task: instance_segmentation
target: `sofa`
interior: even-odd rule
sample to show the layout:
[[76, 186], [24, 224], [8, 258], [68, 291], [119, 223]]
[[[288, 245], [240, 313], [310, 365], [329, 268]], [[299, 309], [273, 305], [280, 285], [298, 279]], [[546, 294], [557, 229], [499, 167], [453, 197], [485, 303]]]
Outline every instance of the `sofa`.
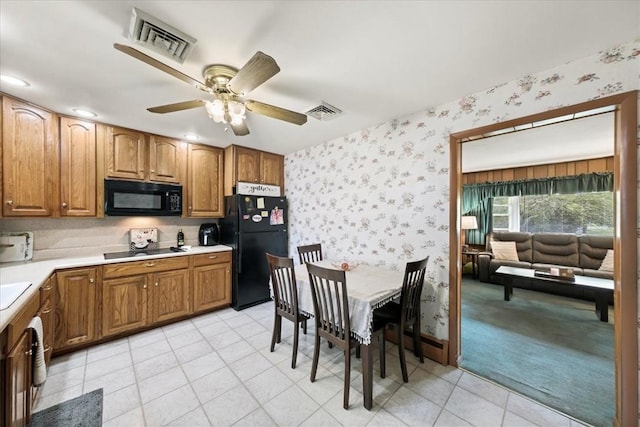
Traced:
[[[501, 265], [547, 271], [551, 268], [563, 267], [572, 269], [574, 274], [609, 279], [613, 279], [613, 271], [608, 269], [600, 269], [608, 251], [613, 249], [613, 236], [582, 235], [562, 233], [492, 232], [487, 235], [486, 251], [479, 254], [478, 259], [479, 279], [483, 282], [502, 284], [502, 278], [494, 273]], [[514, 287], [527, 289], [593, 301], [594, 297], [592, 293], [561, 284], [523, 279], [512, 282]], [[515, 242], [516, 251], [518, 260], [496, 259], [492, 251], [492, 242]], [[495, 244], [497, 250], [500, 244]]]

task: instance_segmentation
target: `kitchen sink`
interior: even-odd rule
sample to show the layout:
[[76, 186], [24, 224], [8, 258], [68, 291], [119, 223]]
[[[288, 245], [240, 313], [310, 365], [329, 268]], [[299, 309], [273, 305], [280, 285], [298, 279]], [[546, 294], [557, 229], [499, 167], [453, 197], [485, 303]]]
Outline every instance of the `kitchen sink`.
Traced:
[[31, 282], [16, 282], [14, 283], [0, 285], [0, 310], [4, 310], [11, 306], [31, 285]]

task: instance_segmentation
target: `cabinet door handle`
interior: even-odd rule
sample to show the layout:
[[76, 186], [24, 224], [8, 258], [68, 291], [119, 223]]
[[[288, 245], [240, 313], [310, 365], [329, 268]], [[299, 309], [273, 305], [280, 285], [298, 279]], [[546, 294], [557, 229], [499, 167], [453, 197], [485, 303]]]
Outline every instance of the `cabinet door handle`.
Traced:
[[158, 287], [159, 286], [158, 282], [155, 282], [155, 287]]
[[95, 280], [94, 278], [90, 278], [89, 281], [90, 284], [94, 284]]
[[46, 287], [42, 287], [43, 292], [44, 291], [48, 291], [52, 289], [52, 286], [48, 286]]
[[145, 263], [145, 266], [148, 267], [152, 267], [156, 265], [156, 263]]
[[44, 353], [46, 353], [52, 350], [52, 346], [49, 346], [44, 349]]
[[62, 208], [65, 208], [66, 209], [68, 205], [66, 204], [68, 203], [64, 202], [62, 204]]
[[28, 350], [30, 351], [25, 352], [25, 355], [30, 356], [33, 354], [32, 351], [33, 350]]
[[42, 311], [42, 314], [47, 314], [51, 312], [52, 311], [50, 307], [49, 309], [45, 310]]
[[147, 289], [147, 285], [145, 283], [143, 286], [143, 289]]
[[210, 258], [208, 259], [214, 259], [218, 257], [214, 255], [213, 255], [208, 257]]
[[13, 205], [13, 201], [11, 200], [7, 200], [6, 203], [8, 206], [12, 206]]

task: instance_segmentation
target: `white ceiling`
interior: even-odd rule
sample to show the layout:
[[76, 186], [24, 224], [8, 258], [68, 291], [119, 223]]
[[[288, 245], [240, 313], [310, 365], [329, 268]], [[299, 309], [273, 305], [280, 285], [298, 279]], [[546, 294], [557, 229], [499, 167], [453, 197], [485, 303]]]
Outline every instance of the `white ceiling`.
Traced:
[[518, 167], [554, 163], [562, 161], [580, 160], [613, 156], [614, 152], [614, 112], [595, 115], [544, 126], [462, 143], [462, 172], [469, 172], [500, 169], [510, 167]]
[[[82, 107], [96, 111], [98, 121], [182, 139], [187, 132], [200, 134], [200, 142], [221, 147], [236, 144], [286, 154], [430, 107], [436, 106], [517, 78], [571, 61], [640, 37], [640, 1], [630, 1], [298, 1], [1, 1], [0, 6], [0, 72], [28, 80], [32, 86], [20, 89], [1, 83], [1, 91], [63, 114], [74, 115], [71, 108]], [[161, 115], [146, 112], [148, 107], [201, 98], [205, 94], [183, 82], [112, 48], [114, 43], [133, 44], [126, 38], [133, 6], [185, 32], [199, 40], [184, 64], [175, 63], [141, 47], [144, 52], [201, 81], [203, 67], [215, 62], [240, 67], [259, 49], [275, 58], [282, 71], [247, 97], [303, 113], [323, 100], [343, 110], [344, 114], [324, 123], [311, 118], [301, 127], [250, 113], [246, 117], [251, 134], [240, 138], [209, 120], [203, 108]]]

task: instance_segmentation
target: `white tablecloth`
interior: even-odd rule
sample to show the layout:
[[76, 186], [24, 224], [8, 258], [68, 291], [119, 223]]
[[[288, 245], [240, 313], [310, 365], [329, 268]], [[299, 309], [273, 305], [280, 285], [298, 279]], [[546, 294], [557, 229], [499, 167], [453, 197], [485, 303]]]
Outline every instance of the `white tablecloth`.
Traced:
[[[370, 344], [372, 319], [374, 309], [383, 305], [400, 295], [405, 271], [395, 271], [363, 264], [360, 264], [346, 272], [346, 278], [352, 334], [361, 344]], [[308, 273], [305, 265], [295, 266], [295, 272], [298, 289], [298, 300], [299, 308], [303, 313], [314, 316], [314, 309]], [[327, 268], [338, 269], [339, 263], [328, 260], [324, 260], [313, 264]]]

